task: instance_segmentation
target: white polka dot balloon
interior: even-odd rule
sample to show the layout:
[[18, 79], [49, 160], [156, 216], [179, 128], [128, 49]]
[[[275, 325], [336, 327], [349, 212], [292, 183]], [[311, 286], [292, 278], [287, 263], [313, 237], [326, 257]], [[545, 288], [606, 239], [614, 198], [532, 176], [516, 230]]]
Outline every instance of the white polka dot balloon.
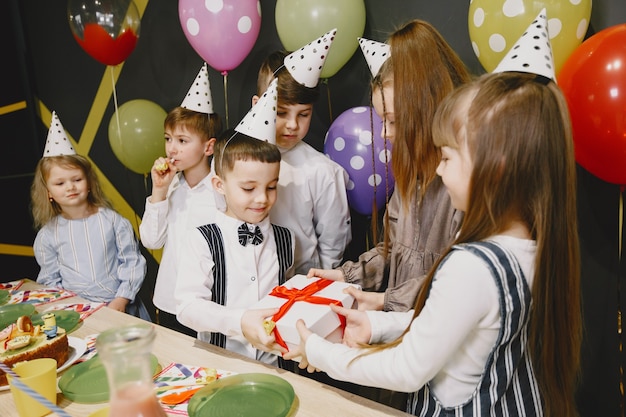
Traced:
[[258, 37], [261, 24], [261, 8], [259, 0], [206, 0], [202, 1], [190, 0], [179, 0], [179, 17], [184, 34], [193, 48], [210, 66], [219, 71], [224, 75], [235, 68], [245, 59], [252, 49]]
[[492, 72], [508, 52], [523, 34], [525, 30], [543, 8], [547, 10], [548, 30], [554, 59], [555, 69], [557, 73], [569, 56], [581, 43], [587, 30], [591, 13], [591, 0], [555, 0], [541, 1], [519, 0], [471, 0], [469, 5], [468, 20], [469, 33], [473, 49], [481, 64], [487, 72]]
[[370, 107], [361, 106], [348, 109], [333, 121], [326, 135], [324, 146], [324, 153], [344, 168], [350, 177], [347, 189], [348, 201], [351, 208], [361, 214], [369, 216], [373, 211], [374, 201], [380, 210], [390, 196], [394, 186], [394, 180], [391, 170], [391, 143], [383, 140], [380, 134], [382, 129], [382, 121]]

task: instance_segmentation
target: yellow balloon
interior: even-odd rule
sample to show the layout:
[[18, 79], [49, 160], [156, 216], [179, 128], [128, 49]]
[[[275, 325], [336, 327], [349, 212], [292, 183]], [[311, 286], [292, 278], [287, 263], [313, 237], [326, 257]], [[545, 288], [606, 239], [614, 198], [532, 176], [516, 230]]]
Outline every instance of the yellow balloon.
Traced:
[[145, 174], [150, 172], [154, 160], [165, 154], [164, 129], [164, 121], [167, 115], [164, 109], [152, 101], [141, 99], [135, 99], [122, 104], [113, 115], [108, 126], [109, 139], [110, 145], [115, 155], [125, 167], [139, 174]]
[[275, 11], [275, 19], [277, 31], [284, 48], [289, 51], [295, 51], [321, 36], [332, 29], [337, 28], [337, 33], [325, 61], [320, 78], [328, 78], [336, 74], [350, 59], [358, 47], [358, 42], [357, 38], [363, 36], [365, 25], [365, 5], [363, 0], [277, 0]]
[[509, 50], [519, 39], [541, 10], [545, 7], [548, 21], [548, 28], [552, 49], [556, 73], [558, 73], [569, 56], [580, 44], [584, 38], [588, 27], [591, 14], [591, 0], [552, 0], [546, 1], [514, 0], [474, 0], [470, 2], [468, 17], [469, 34], [475, 54], [484, 68], [488, 72], [493, 71]]

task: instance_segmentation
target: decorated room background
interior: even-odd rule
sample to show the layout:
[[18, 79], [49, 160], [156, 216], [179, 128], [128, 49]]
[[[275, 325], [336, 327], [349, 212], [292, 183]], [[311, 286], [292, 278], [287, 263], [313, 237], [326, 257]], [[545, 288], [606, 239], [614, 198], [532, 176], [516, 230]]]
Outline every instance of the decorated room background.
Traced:
[[[137, 230], [151, 187], [149, 169], [164, 148], [162, 124], [166, 112], [180, 104], [201, 66], [207, 61], [215, 109], [232, 128], [250, 108], [260, 62], [275, 49], [296, 49], [336, 26], [338, 39], [324, 69], [320, 100], [316, 103], [308, 143], [323, 152], [326, 132], [359, 122], [340, 117], [347, 109], [369, 105], [370, 72], [358, 46], [356, 36], [384, 42], [388, 34], [410, 19], [417, 18], [432, 22], [475, 75], [490, 71], [541, 8], [546, 6], [550, 24], [558, 80], [568, 98], [573, 120], [578, 171], [578, 199], [582, 262], [582, 280], [585, 335], [579, 404], [582, 416], [624, 416], [623, 353], [621, 349], [620, 314], [625, 303], [623, 248], [623, 201], [626, 182], [626, 4], [622, 0], [498, 1], [488, 0], [427, 2], [414, 0], [230, 0], [214, 1], [134, 0], [134, 12], [128, 12], [128, 0], [108, 1], [123, 8], [112, 12], [114, 17], [134, 28], [128, 37], [111, 45], [89, 26], [72, 20], [76, 6], [89, 0], [7, 0], [0, 4], [0, 34], [2, 38], [2, 76], [0, 80], [0, 136], [4, 145], [0, 172], [3, 224], [0, 240], [1, 282], [37, 277], [38, 268], [31, 250], [35, 235], [29, 205], [29, 190], [36, 164], [42, 153], [53, 110], [57, 113], [77, 152], [88, 157], [94, 164], [106, 192], [118, 210]], [[352, 198], [353, 240], [345, 257], [352, 260], [372, 245], [368, 207], [359, 204], [364, 197], [358, 193]], [[148, 262], [148, 273], [140, 295], [148, 306], [161, 254], [141, 249]], [[234, 19], [225, 12], [216, 19], [201, 14], [199, 4], [214, 10], [245, 9], [249, 20]], [[194, 42], [194, 36], [212, 30], [211, 42]], [[517, 15], [519, 21], [507, 20], [506, 14]], [[118, 129], [118, 119], [130, 128]], [[239, 36], [233, 44], [228, 35]]]

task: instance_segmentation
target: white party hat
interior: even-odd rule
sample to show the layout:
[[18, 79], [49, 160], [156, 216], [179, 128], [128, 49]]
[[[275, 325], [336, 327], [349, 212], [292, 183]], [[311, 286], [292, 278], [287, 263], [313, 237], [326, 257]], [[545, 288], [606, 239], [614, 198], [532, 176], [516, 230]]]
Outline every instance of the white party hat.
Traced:
[[209, 78], [208, 67], [206, 63], [204, 63], [181, 105], [181, 107], [203, 113], [211, 114], [214, 113], [213, 109]]
[[267, 141], [275, 145], [276, 127], [277, 95], [277, 79], [273, 79], [268, 88], [237, 126], [234, 130], [238, 132], [260, 140]]
[[336, 35], [337, 29], [335, 28], [327, 33], [285, 57], [284, 62], [285, 67], [296, 81], [309, 88], [313, 88], [317, 86], [328, 52]]
[[360, 37], [359, 36], [358, 41], [362, 52], [373, 77], [377, 75], [382, 65], [391, 55], [390, 45], [380, 42]]
[[72, 155], [77, 154], [72, 146], [70, 141], [66, 134], [65, 130], [58, 117], [55, 111], [53, 111], [51, 123], [48, 131], [47, 138], [44, 150], [43, 157], [47, 157], [67, 155]]
[[512, 48], [508, 52], [498, 65], [493, 71], [495, 73], [506, 72], [510, 71], [536, 74], [552, 80], [556, 82], [554, 62], [549, 36], [546, 9], [544, 8], [530, 25]]

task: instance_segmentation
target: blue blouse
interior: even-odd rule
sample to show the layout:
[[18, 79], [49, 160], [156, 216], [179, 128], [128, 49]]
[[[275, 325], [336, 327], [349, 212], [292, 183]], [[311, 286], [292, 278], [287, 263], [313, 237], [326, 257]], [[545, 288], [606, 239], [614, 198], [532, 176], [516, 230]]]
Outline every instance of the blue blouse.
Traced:
[[97, 213], [83, 219], [71, 220], [58, 216], [50, 221], [38, 232], [33, 246], [36, 259], [41, 268], [36, 281], [47, 286], [64, 288], [88, 300], [96, 302], [108, 302], [118, 297], [126, 298], [133, 302], [143, 282], [146, 272], [146, 261], [141, 253], [130, 222], [114, 210], [101, 207]]

